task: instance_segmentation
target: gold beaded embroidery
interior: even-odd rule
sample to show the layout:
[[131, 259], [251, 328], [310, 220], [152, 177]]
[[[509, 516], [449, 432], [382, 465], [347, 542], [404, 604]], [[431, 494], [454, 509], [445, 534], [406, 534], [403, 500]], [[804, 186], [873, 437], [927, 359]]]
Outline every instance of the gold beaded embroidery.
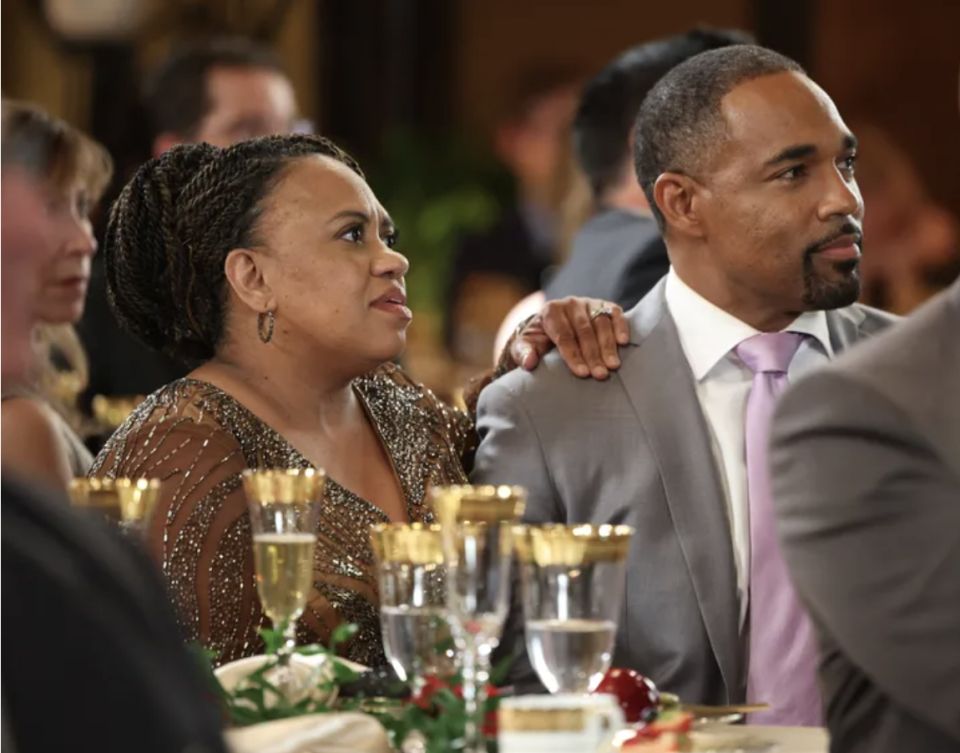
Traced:
[[[93, 465], [91, 477], [158, 477], [164, 481], [162, 497], [148, 538], [160, 561], [187, 640], [200, 641], [226, 662], [264, 650], [256, 629], [269, 623], [260, 609], [253, 572], [251, 534], [239, 474], [246, 468], [309, 467], [309, 462], [278, 434], [233, 398], [209, 383], [186, 379], [172, 383], [146, 399], [111, 438]], [[369, 541], [370, 525], [388, 520], [377, 507], [329, 479], [319, 525], [313, 595], [298, 626], [298, 643], [326, 642], [335, 626], [347, 622], [358, 624], [359, 633], [344, 650], [345, 657], [368, 666], [384, 665], [374, 558]], [[465, 414], [446, 405], [391, 364], [353, 382], [397, 471], [411, 522], [433, 522], [433, 515], [424, 501], [429, 485], [467, 482], [461, 459], [474, 443], [473, 424]]]

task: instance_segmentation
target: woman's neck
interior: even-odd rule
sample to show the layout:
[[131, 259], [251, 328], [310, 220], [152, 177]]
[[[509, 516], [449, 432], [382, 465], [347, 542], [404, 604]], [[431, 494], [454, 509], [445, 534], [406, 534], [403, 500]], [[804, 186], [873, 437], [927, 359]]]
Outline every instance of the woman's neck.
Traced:
[[[212, 359], [194, 372], [193, 376], [216, 384], [245, 404], [264, 418], [293, 430], [336, 432], [358, 415], [356, 397], [351, 385], [352, 381], [362, 374], [344, 371], [338, 373], [322, 367], [313, 359], [310, 363], [267, 344], [262, 355], [249, 348], [225, 348]], [[334, 359], [323, 359], [328, 364]]]

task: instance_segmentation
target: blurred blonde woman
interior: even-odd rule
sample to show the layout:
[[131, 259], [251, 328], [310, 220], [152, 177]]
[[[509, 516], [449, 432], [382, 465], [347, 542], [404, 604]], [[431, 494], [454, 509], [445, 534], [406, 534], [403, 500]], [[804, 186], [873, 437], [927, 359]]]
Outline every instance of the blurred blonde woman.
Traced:
[[28, 166], [43, 186], [49, 234], [56, 240], [54, 252], [41, 266], [36, 317], [43, 322], [34, 333], [34, 344], [38, 352], [34, 372], [23, 384], [3, 384], [2, 419], [3, 464], [36, 482], [64, 488], [72, 477], [85, 475], [93, 460], [81, 438], [85, 428], [75, 401], [87, 382], [87, 360], [73, 327], [83, 313], [91, 265], [96, 246], [89, 215], [112, 176], [112, 162], [104, 147], [69, 125], [28, 104], [4, 100], [2, 107], [2, 135], [7, 149], [16, 146], [18, 153], [29, 155]]

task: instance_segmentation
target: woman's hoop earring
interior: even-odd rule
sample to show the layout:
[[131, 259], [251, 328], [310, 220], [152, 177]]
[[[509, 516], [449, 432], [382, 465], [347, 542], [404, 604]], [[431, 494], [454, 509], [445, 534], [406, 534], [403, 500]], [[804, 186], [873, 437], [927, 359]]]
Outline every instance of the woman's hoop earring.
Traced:
[[[268, 311], [265, 313], [260, 313], [258, 316], [258, 336], [261, 342], [265, 344], [269, 343], [271, 341], [274, 331], [274, 315], [273, 311]], [[269, 321], [268, 326], [265, 334], [263, 325], [265, 317]]]

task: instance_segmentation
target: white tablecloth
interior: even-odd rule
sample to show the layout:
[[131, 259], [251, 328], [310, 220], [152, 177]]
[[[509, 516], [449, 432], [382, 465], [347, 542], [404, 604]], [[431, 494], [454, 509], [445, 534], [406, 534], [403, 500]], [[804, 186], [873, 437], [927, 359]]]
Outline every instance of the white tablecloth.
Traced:
[[726, 725], [713, 725], [694, 734], [697, 748], [714, 740], [718, 741], [749, 740], [776, 744], [775, 753], [827, 753], [829, 746], [826, 731], [821, 728]]

